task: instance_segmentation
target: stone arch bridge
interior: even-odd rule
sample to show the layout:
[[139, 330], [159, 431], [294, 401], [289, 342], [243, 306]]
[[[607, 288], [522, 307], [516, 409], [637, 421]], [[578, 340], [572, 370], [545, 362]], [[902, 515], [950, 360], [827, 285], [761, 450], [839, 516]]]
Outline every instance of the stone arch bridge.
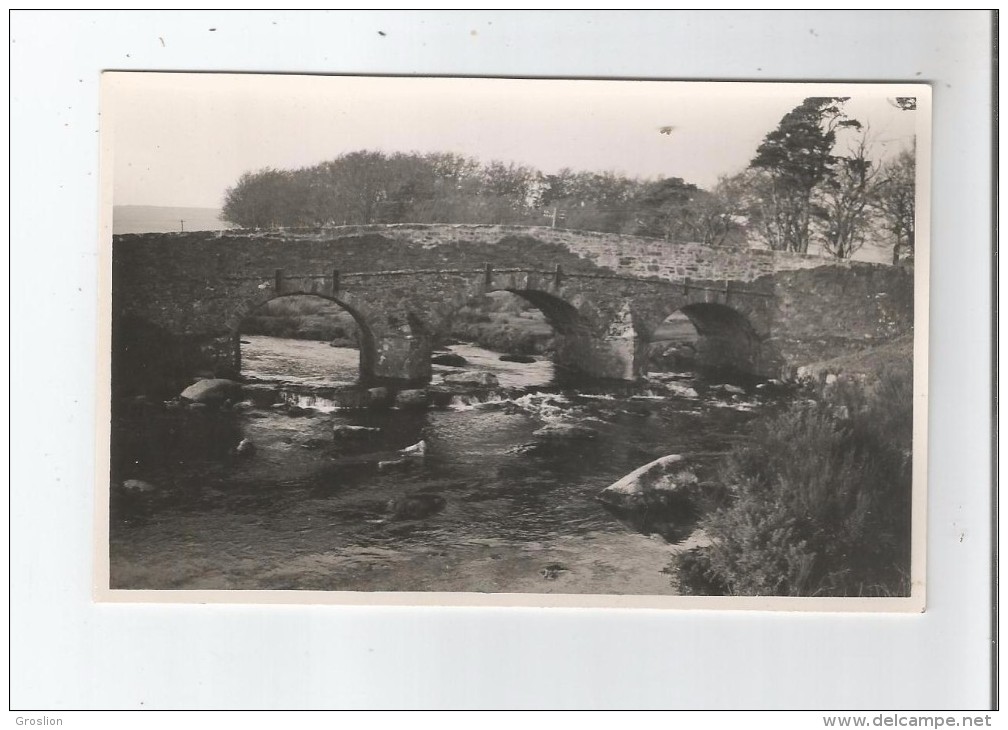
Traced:
[[556, 365], [592, 377], [632, 380], [646, 373], [646, 348], [654, 332], [667, 316], [681, 310], [698, 330], [698, 358], [706, 365], [728, 366], [761, 376], [778, 376], [799, 365], [884, 341], [912, 331], [913, 273], [908, 268], [838, 261], [807, 255], [683, 244], [630, 236], [534, 227], [398, 224], [295, 231], [122, 235], [113, 239], [113, 384], [137, 391], [174, 387], [202, 371], [235, 378], [240, 370], [239, 325], [246, 316], [267, 301], [284, 295], [311, 294], [334, 301], [353, 315], [361, 331], [361, 381], [422, 384], [431, 378], [431, 346], [449, 330], [454, 313], [473, 297], [499, 290], [514, 292], [540, 309], [556, 331]]

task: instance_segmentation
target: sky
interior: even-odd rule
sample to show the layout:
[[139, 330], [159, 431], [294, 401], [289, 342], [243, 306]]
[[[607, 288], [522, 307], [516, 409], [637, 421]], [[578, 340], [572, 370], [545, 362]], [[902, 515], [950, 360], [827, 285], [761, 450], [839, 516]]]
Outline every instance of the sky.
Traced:
[[889, 100], [896, 95], [913, 95], [914, 88], [879, 85], [830, 85], [636, 81], [477, 79], [402, 77], [353, 77], [235, 74], [106, 73], [103, 81], [102, 142], [116, 205], [220, 207], [226, 190], [242, 173], [267, 167], [290, 168], [309, 166], [361, 148], [391, 152], [455, 152], [487, 162], [497, 160], [529, 165], [549, 174], [563, 168], [613, 172], [641, 178], [678, 177], [705, 187], [746, 167], [766, 133], [775, 128], [783, 115], [807, 96], [851, 96], [845, 107], [849, 115], [870, 126], [875, 159], [912, 145], [916, 125], [925, 123], [923, 113], [898, 110]]

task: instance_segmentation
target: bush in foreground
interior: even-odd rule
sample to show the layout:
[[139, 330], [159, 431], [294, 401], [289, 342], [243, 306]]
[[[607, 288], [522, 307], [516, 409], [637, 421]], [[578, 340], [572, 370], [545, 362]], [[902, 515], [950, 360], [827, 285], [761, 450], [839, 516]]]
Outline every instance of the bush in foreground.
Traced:
[[721, 469], [721, 479], [735, 494], [731, 504], [706, 516], [700, 523], [712, 543], [678, 555], [672, 567], [684, 594], [779, 595], [795, 596], [908, 595], [909, 589], [912, 405], [910, 368], [902, 365], [888, 369], [870, 389], [845, 381], [834, 385], [812, 402], [801, 404], [759, 426], [753, 442], [732, 452]]

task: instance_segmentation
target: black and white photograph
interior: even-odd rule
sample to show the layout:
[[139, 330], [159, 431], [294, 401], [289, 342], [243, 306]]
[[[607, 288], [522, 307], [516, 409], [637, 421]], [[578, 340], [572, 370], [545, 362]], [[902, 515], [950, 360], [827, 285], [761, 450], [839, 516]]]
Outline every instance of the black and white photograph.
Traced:
[[474, 711], [519, 710], [529, 726], [557, 722], [544, 711], [617, 711], [678, 711], [671, 719], [795, 727], [996, 727], [1001, 627], [998, 352], [1000, 339], [998, 12], [985, 10], [209, 10], [12, 10], [9, 15], [10, 219], [9, 719], [17, 726], [151, 725], [163, 712], [184, 711], [191, 728], [219, 725], [224, 711], [246, 722], [326, 723], [334, 712], [435, 710], [437, 724], [472, 724]]
[[95, 595], [105, 601], [253, 601], [893, 610], [924, 610], [927, 416], [928, 231], [931, 89], [926, 85], [109, 72], [102, 79], [104, 311], [107, 425], [100, 419]]

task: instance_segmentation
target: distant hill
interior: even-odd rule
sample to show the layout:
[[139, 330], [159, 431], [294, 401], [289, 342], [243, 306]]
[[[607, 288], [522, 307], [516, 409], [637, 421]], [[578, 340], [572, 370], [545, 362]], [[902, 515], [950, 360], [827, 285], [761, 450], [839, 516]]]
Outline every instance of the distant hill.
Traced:
[[231, 224], [219, 220], [220, 209], [215, 208], [131, 205], [113, 206], [113, 234], [174, 232], [182, 230], [183, 224], [186, 231], [218, 230], [232, 228]]

